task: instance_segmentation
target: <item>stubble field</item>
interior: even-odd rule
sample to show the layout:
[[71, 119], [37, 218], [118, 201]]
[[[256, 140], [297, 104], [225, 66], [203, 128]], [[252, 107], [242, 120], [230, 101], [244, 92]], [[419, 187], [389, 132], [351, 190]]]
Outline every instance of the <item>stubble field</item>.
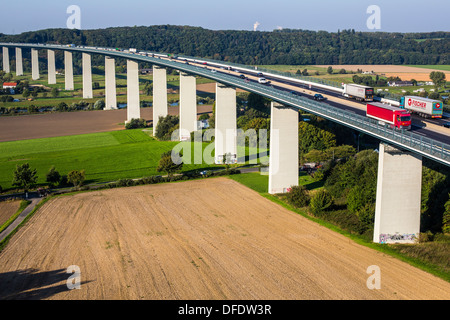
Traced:
[[[274, 203], [235, 181], [225, 178], [209, 179], [159, 185], [151, 185], [83, 193], [56, 198], [46, 203], [11, 240], [0, 256], [0, 299], [265, 299], [449, 299], [450, 284], [438, 278], [382, 253], [357, 244], [342, 235], [329, 230]], [[80, 289], [68, 290], [66, 283], [69, 275], [65, 270], [73, 264], [80, 268], [82, 285]], [[368, 289], [366, 282], [369, 277], [367, 267], [377, 265], [381, 272], [381, 289]]]

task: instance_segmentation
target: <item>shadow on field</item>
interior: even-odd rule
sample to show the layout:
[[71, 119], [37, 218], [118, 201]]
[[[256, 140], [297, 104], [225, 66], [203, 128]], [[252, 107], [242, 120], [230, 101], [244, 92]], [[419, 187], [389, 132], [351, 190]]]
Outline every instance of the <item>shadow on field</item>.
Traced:
[[[46, 271], [40, 272], [36, 269], [27, 269], [1, 273], [0, 276], [0, 300], [38, 300], [45, 299], [61, 292], [69, 290], [67, 285], [67, 281], [71, 274], [66, 273], [66, 269], [62, 269], [51, 271]], [[82, 285], [91, 281], [82, 281], [81, 284]]]

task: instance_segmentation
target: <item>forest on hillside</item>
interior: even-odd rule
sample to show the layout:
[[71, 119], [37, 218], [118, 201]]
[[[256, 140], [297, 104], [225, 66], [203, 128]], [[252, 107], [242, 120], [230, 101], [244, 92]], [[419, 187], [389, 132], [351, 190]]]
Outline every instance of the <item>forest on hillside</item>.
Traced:
[[159, 26], [119, 27], [90, 30], [48, 29], [13, 35], [0, 34], [0, 42], [71, 44], [103, 47], [136, 48], [146, 50], [216, 59], [236, 63], [270, 65], [281, 64], [285, 65], [386, 64], [427, 64], [431, 65], [450, 64], [450, 32], [411, 33], [357, 32], [353, 30], [344, 30], [336, 32], [283, 29], [270, 32], [227, 30], [214, 31], [198, 27], [164, 25]]

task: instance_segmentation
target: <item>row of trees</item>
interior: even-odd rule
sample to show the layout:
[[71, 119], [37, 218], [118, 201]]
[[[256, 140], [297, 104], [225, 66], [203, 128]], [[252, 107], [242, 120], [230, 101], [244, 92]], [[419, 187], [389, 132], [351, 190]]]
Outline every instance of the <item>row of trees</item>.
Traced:
[[[49, 187], [53, 188], [57, 186], [62, 187], [68, 186], [71, 184], [75, 187], [80, 187], [85, 180], [85, 170], [74, 170], [70, 171], [67, 175], [62, 175], [58, 172], [54, 166], [52, 166], [46, 175], [46, 181]], [[16, 168], [13, 173], [12, 185], [17, 188], [26, 192], [31, 190], [36, 187], [38, 178], [37, 169], [30, 167], [29, 163], [25, 163], [16, 166]], [[1, 185], [0, 187], [0, 193], [2, 190]]]
[[[50, 29], [24, 33], [17, 35], [0, 35], [0, 42], [51, 43], [84, 45], [126, 48], [134, 47], [139, 49], [210, 58], [245, 64], [325, 65], [348, 64], [447, 64], [450, 56], [450, 33], [442, 31], [436, 39], [436, 33], [423, 33], [419, 34], [376, 32], [356, 32], [352, 29], [335, 32], [299, 30], [279, 30], [271, 32], [264, 32], [225, 30], [215, 31], [196, 27], [163, 25], [146, 27], [122, 27], [92, 30]], [[57, 67], [63, 67], [62, 56], [57, 56]], [[429, 40], [417, 41], [414, 36]], [[100, 65], [95, 60], [101, 58], [95, 57], [92, 63]], [[28, 57], [29, 53], [24, 52], [24, 58]]]

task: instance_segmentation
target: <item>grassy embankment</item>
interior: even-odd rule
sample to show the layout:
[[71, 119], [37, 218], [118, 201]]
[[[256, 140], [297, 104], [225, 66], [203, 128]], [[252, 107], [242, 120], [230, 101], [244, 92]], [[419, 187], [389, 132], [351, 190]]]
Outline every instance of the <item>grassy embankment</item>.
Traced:
[[[268, 176], [257, 173], [247, 173], [228, 177], [254, 190], [270, 200], [275, 202], [292, 211], [346, 236], [358, 243], [390, 255], [437, 276], [447, 281], [450, 281], [450, 236], [446, 235], [437, 235], [433, 241], [429, 241], [412, 244], [377, 244], [373, 242], [365, 236], [359, 235], [349, 228], [343, 227], [347, 223], [340, 224], [336, 218], [341, 218], [350, 217], [341, 209], [327, 211], [319, 217], [312, 214], [308, 208], [295, 208], [287, 203], [282, 195], [272, 195], [267, 192], [268, 180]], [[301, 174], [299, 178], [299, 184], [305, 186], [309, 191], [313, 192], [323, 187], [323, 181], [315, 182], [308, 174]]]

